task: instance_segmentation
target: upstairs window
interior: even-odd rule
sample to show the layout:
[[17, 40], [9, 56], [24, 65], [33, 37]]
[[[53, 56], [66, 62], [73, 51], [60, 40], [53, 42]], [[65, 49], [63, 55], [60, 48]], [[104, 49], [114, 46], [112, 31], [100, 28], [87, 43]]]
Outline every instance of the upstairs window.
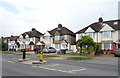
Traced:
[[49, 36], [45, 36], [45, 40], [50, 40], [50, 37]]
[[95, 34], [91, 32], [92, 33], [86, 33], [86, 35], [92, 37], [90, 38], [95, 38]]
[[60, 40], [61, 39], [60, 36], [55, 36], [55, 40]]
[[115, 22], [112, 24], [117, 25], [118, 25], [118, 22]]
[[26, 40], [22, 38], [19, 39], [20, 42], [24, 42]]
[[55, 44], [55, 48], [58, 49], [60, 49], [60, 47], [61, 49], [60, 44]]
[[102, 34], [102, 38], [111, 38], [112, 36], [112, 32], [110, 31], [103, 31]]
[[64, 35], [64, 40], [67, 40], [67, 35]]
[[30, 38], [26, 38], [26, 41], [30, 41]]

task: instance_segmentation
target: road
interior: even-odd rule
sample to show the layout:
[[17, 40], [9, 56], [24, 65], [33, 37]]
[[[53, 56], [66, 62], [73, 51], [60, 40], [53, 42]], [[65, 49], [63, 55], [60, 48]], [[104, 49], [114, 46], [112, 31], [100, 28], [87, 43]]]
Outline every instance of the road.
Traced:
[[[27, 64], [18, 62], [18, 58], [19, 59], [22, 57], [18, 55], [14, 55], [2, 54], [2, 76], [118, 76], [118, 66], [116, 65], [107, 65], [91, 63], [87, 63], [78, 61], [65, 60], [61, 60], [46, 58], [47, 64], [43, 65], [39, 65]], [[38, 60], [37, 56], [36, 58], [31, 55], [27, 56], [33, 60]]]

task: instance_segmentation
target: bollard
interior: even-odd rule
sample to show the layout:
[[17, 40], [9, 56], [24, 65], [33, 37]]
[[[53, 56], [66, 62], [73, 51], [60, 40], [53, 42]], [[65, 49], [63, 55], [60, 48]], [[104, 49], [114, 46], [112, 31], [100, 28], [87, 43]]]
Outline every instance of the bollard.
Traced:
[[39, 51], [39, 61], [33, 61], [32, 64], [45, 64], [46, 62], [47, 61], [43, 60], [43, 54], [44, 52], [43, 51]]
[[40, 51], [39, 57], [40, 61], [43, 61], [43, 51]]
[[27, 58], [26, 57], [26, 50], [24, 49], [22, 49], [23, 55], [23, 59]]

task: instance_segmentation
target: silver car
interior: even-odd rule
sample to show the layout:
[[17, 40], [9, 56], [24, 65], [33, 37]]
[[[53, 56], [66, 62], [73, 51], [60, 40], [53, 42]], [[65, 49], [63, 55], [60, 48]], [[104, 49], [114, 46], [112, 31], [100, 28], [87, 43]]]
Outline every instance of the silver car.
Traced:
[[55, 53], [56, 51], [56, 49], [52, 47], [46, 47], [43, 49], [44, 53]]

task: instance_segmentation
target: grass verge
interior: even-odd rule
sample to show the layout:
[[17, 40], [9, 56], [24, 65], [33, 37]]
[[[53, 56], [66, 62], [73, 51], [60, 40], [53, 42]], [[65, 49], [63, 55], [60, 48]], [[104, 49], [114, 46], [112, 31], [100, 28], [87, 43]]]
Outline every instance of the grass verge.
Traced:
[[14, 54], [14, 52], [0, 52], [0, 53], [7, 54]]
[[71, 60], [89, 60], [94, 58], [84, 57], [69, 57], [66, 59]]
[[[26, 53], [26, 55], [30, 55], [32, 54]], [[22, 54], [15, 54], [18, 55], [24, 55]]]
[[[59, 57], [61, 56], [53, 55], [43, 55], [44, 58], [53, 57]], [[39, 57], [39, 56], [38, 55], [38, 57]]]
[[69, 52], [71, 53], [61, 54], [63, 53], [58, 53], [58, 55], [71, 55], [82, 56], [86, 56], [90, 54], [86, 53], [81, 53], [73, 52]]

